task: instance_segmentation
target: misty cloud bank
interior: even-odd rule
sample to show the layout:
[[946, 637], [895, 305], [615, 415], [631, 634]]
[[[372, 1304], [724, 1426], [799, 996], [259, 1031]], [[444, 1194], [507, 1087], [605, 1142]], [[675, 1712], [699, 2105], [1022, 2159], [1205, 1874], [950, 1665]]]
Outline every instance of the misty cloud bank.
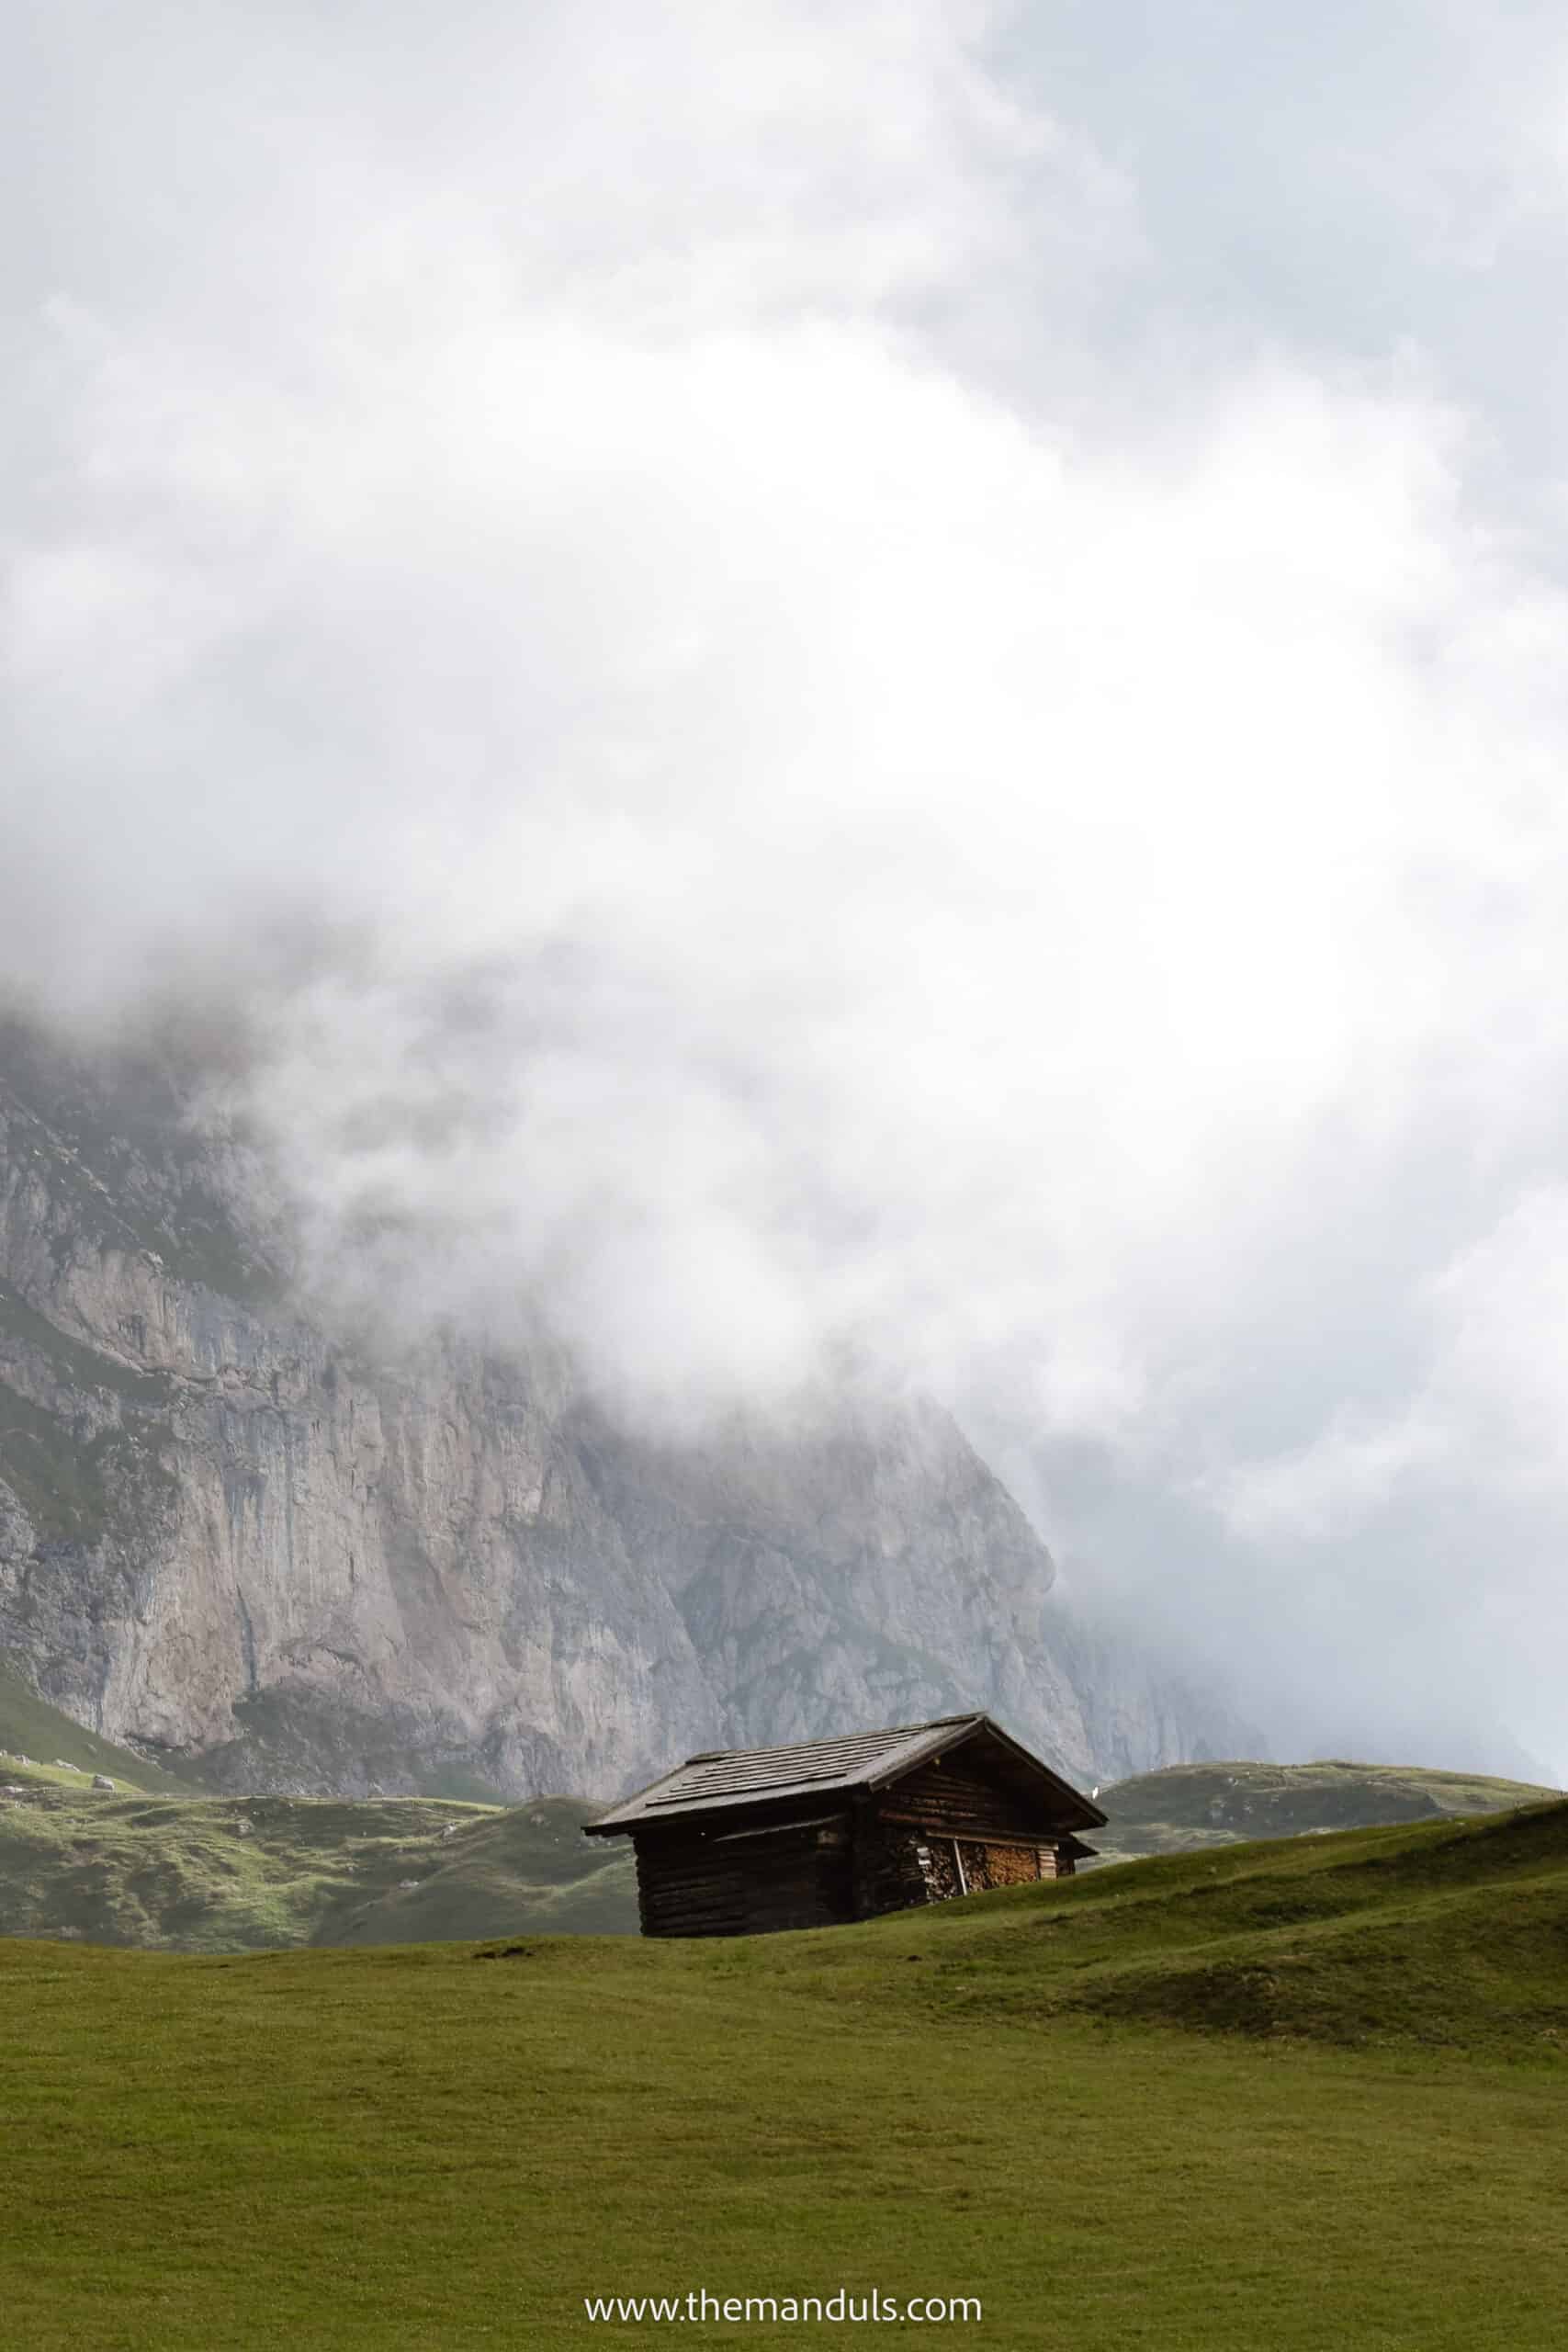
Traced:
[[1567, 1643], [1568, 873], [1556, 296], [1568, 232], [1567, 38], [1545, 9], [1393, 12], [1374, 40], [1359, 13], [1007, 10], [967, 1], [716, 6], [170, 12], [64, 4], [27, 22], [5, 107], [13, 434], [6, 450], [0, 984], [56, 1021], [94, 1030], [175, 999], [226, 1041], [228, 1091], [281, 1151], [320, 1277], [397, 1287], [410, 1312], [547, 1317], [621, 1408], [683, 1424], [739, 1399], [776, 1406], [843, 1363], [947, 1396], [1042, 1522], [1072, 1592], [1233, 1678], [1280, 1748], [1568, 1766], [1556, 1662]]

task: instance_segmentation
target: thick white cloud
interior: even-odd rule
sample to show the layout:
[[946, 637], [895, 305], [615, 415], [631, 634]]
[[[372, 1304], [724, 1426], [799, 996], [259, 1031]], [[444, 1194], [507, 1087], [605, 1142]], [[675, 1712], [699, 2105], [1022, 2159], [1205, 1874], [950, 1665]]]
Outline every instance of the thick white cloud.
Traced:
[[[1434, 1556], [1415, 1704], [1387, 1666], [1434, 1514], [1485, 1507], [1495, 1428], [1544, 1427], [1559, 1376], [1549, 1313], [1565, 1045], [1562, 593], [1495, 488], [1495, 440], [1439, 346], [1344, 350], [1192, 282], [1139, 169], [1153, 132], [1027, 76], [1020, 25], [978, 6], [692, 6], [661, 9], [423, 12], [173, 16], [68, 6], [40, 26], [14, 154], [35, 220], [10, 263], [20, 415], [6, 496], [5, 670], [13, 735], [0, 960], [12, 984], [85, 1018], [159, 980], [249, 1000], [266, 1048], [248, 1085], [306, 1198], [323, 1265], [396, 1269], [412, 1308], [547, 1316], [627, 1404], [681, 1413], [792, 1390], [841, 1354], [945, 1388], [1038, 1494], [1073, 1574], [1241, 1667], [1292, 1735], [1548, 1743], [1553, 1698], [1540, 1648], [1504, 1611], [1475, 1699], [1471, 1570]], [[1541, 1566], [1568, 1514], [1556, 1456], [1539, 1443], [1483, 1580], [1568, 1625]], [[1418, 141], [1357, 171], [1404, 220]], [[1176, 353], [1127, 328], [1139, 292], [1182, 323]], [[1351, 1543], [1354, 1577], [1324, 1574], [1325, 1544]]]

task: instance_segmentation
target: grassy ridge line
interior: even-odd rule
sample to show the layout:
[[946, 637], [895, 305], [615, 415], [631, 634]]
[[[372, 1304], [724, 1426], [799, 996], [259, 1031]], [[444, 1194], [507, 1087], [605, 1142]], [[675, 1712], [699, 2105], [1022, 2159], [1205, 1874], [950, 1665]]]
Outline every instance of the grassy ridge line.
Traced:
[[[0, 1780], [20, 1781], [24, 1800], [0, 1799], [0, 1933], [53, 1935], [153, 1949], [222, 1951], [325, 1942], [394, 1942], [531, 1932], [630, 1933], [636, 1929], [635, 1880], [629, 1853], [592, 1849], [577, 1833], [593, 1808], [580, 1801], [552, 1798], [513, 1809], [433, 1798], [345, 1800], [193, 1797], [187, 1784], [168, 1781], [13, 1689], [12, 1736], [19, 1724], [45, 1755], [77, 1753], [72, 1767], [0, 1765]], [[1110, 1860], [1145, 1850], [1231, 1849], [1248, 1832], [1283, 1838], [1345, 1821], [1442, 1819], [1449, 1805], [1492, 1805], [1535, 1792], [1463, 1775], [1339, 1764], [1292, 1767], [1237, 1764], [1173, 1768], [1103, 1793], [1113, 1825], [1095, 1839]], [[172, 1796], [132, 1801], [136, 1771], [161, 1780]], [[121, 1783], [112, 1798], [88, 1790], [89, 1765]]]
[[[7, 2118], [0, 2280], [9, 2337], [28, 2351], [459, 2352], [581, 2344], [585, 2294], [975, 2294], [987, 2343], [1079, 2352], [1528, 2352], [1562, 2344], [1568, 2301], [1562, 2267], [1562, 1954], [1568, 1940], [1568, 1804], [1506, 1817], [1245, 1847], [997, 1894], [818, 1934], [689, 1944], [546, 1937], [375, 1952], [334, 1951], [217, 1960], [0, 1944], [0, 2010], [27, 2016], [27, 2033], [0, 2037], [0, 2109]], [[841, 2326], [757, 2324], [744, 2332], [758, 2346], [843, 2341]], [[1194, 2010], [1190, 1986], [1240, 1968], [1226, 2005]], [[1147, 1987], [1163, 1980], [1185, 2030], [1150, 2010]], [[626, 2324], [610, 2339], [643, 2344], [664, 2332]], [[694, 2324], [679, 2335], [734, 2341], [734, 2328]], [[1317, 1972], [1311, 2002], [1291, 1974], [1298, 1960]], [[1476, 1938], [1454, 1973], [1455, 1922]], [[1280, 1988], [1262, 2015], [1257, 1981]]]
[[[1568, 2064], [1568, 1802], [1499, 1815], [1232, 1846], [1218, 1852], [1145, 1860], [1051, 1886], [1018, 1888], [896, 1916], [863, 1928], [729, 1947], [735, 1970], [770, 1969], [772, 1945], [812, 1946], [816, 1987], [840, 2000], [894, 2001], [943, 2018], [1134, 2020], [1285, 2042], [1443, 2049], [1552, 2066]], [[887, 1973], [890, 1958], [920, 1964], [919, 1974]]]
[[1300, 1765], [1279, 1765], [1236, 1760], [1169, 1767], [1100, 1789], [1100, 1802], [1110, 1822], [1092, 1840], [1105, 1860], [1200, 1849], [1243, 1841], [1495, 1812], [1551, 1800], [1563, 1793], [1549, 1787], [1450, 1770], [1375, 1765], [1333, 1759]]
[[25, 1794], [0, 1802], [0, 1935], [55, 1937], [155, 1950], [220, 1952], [330, 1942], [355, 1945], [513, 1933], [611, 1934], [636, 1929], [635, 1886], [627, 1856], [604, 1854], [581, 1837], [581, 1824], [597, 1809], [577, 1799], [541, 1799], [511, 1810], [423, 1799], [169, 1798], [93, 1792], [72, 1774], [0, 1766]]

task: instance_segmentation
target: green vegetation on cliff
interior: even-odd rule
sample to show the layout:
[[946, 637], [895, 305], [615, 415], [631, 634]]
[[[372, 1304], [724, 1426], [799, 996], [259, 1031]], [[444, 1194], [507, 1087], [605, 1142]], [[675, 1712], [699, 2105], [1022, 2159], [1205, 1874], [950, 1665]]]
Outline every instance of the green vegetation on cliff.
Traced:
[[[81, 1775], [102, 1774], [115, 1779], [118, 1786], [150, 1792], [188, 1794], [188, 1784], [140, 1756], [90, 1732], [62, 1712], [36, 1696], [26, 1681], [0, 1657], [0, 1781], [79, 1787]], [[14, 1759], [21, 1757], [41, 1770], [35, 1773], [15, 1770]], [[74, 1769], [62, 1776], [51, 1770], [57, 1761]]]
[[[0, 2111], [6, 2117], [0, 2282], [8, 2340], [28, 2352], [420, 2352], [581, 2343], [588, 2295], [977, 2297], [976, 2343], [1085, 2352], [1555, 2351], [1564, 2334], [1562, 2107], [1568, 2081], [1568, 1804], [1487, 1820], [1367, 1830], [1143, 1863], [813, 1934], [690, 1945], [541, 1937], [406, 1950], [198, 1958], [0, 1943], [0, 2011], [26, 2027], [0, 2038]], [[840, 2326], [760, 2320], [743, 2331], [758, 2346], [842, 2341]], [[632, 2321], [607, 2326], [611, 2341], [646, 2343], [665, 2331]], [[697, 2322], [681, 2335], [734, 2340], [735, 2327]]]
[[277, 1275], [254, 1238], [242, 1230], [209, 1174], [206, 1148], [186, 1116], [197, 1070], [165, 1049], [81, 1061], [61, 1044], [15, 1018], [0, 1012], [0, 1114], [13, 1128], [8, 1153], [19, 1173], [38, 1179], [51, 1197], [55, 1247], [62, 1257], [86, 1238], [111, 1249], [149, 1252], [174, 1274], [235, 1299], [265, 1302], [278, 1291]]

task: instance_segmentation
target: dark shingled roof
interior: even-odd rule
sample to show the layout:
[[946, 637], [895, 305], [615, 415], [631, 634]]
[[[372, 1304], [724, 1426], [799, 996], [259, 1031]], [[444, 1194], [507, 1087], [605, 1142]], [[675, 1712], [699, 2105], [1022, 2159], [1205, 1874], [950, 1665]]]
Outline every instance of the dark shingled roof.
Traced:
[[1048, 1784], [1067, 1815], [1063, 1827], [1100, 1826], [1107, 1816], [983, 1713], [976, 1713], [874, 1731], [761, 1749], [703, 1752], [584, 1826], [589, 1835], [616, 1835], [673, 1818], [840, 1793], [850, 1795], [885, 1786], [927, 1760], [945, 1755], [983, 1733], [1004, 1749], [1008, 1765]]

